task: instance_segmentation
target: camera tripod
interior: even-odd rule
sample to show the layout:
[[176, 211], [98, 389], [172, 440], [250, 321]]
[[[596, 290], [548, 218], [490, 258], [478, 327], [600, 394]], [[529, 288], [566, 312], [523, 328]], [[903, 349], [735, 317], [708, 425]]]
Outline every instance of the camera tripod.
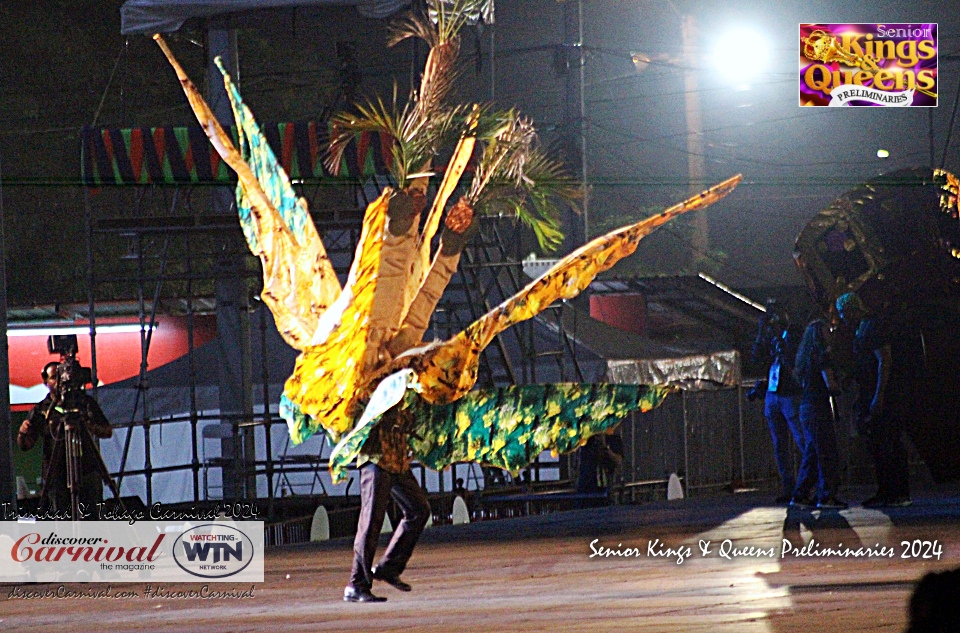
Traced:
[[[119, 489], [111, 477], [87, 425], [84, 414], [76, 405], [74, 394], [67, 394], [61, 399], [70, 402], [70, 406], [58, 406], [56, 401], [52, 402], [46, 414], [48, 427], [54, 440], [50, 460], [45, 473], [44, 484], [41, 494], [41, 509], [48, 508], [51, 502], [52, 488], [55, 479], [60, 480], [60, 473], [65, 470], [66, 484], [70, 496], [71, 520], [77, 520], [81, 517], [80, 506], [84, 474], [83, 469], [84, 455], [92, 455], [86, 460], [93, 464], [102, 482], [110, 488], [115, 500], [125, 512], [120, 496]], [[60, 419], [59, 429], [55, 430], [51, 418], [54, 411]], [[56, 511], [60, 512], [64, 509], [57, 506]]]

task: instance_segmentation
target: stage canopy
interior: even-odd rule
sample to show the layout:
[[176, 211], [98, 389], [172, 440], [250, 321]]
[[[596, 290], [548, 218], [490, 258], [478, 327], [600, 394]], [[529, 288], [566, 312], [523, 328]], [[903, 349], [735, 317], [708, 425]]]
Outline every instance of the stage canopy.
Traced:
[[381, 18], [386, 17], [409, 5], [411, 0], [129, 0], [121, 6], [121, 33], [125, 35], [132, 34], [148, 34], [172, 32], [178, 30], [186, 20], [193, 18], [208, 18], [219, 15], [271, 9], [282, 9], [305, 8], [327, 5], [355, 5], [360, 14], [366, 17]]

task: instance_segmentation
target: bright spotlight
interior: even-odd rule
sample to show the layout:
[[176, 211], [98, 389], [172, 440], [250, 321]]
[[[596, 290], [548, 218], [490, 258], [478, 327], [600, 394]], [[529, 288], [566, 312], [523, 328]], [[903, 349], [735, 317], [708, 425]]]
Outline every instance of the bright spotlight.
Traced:
[[714, 67], [726, 82], [742, 87], [758, 77], [763, 70], [763, 64], [770, 60], [771, 55], [769, 42], [766, 37], [752, 29], [740, 27], [722, 34], [715, 41], [711, 58]]
[[877, 157], [880, 158], [888, 158], [890, 154], [888, 150], [883, 149], [879, 149], [877, 152]]

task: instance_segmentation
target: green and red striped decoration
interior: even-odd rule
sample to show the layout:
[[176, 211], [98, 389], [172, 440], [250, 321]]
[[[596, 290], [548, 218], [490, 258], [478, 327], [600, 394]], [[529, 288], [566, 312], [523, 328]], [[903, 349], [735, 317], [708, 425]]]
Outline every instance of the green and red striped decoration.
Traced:
[[[234, 184], [236, 176], [220, 158], [199, 126], [166, 126], [153, 128], [84, 128], [82, 135], [81, 168], [83, 181], [87, 186], [130, 185]], [[308, 122], [267, 124], [262, 126], [263, 132], [287, 174], [294, 180], [313, 180], [333, 178], [322, 164], [328, 129], [324, 123]], [[363, 132], [344, 154], [341, 177], [356, 178], [386, 173], [391, 159], [391, 137], [374, 133]], [[229, 132], [236, 141], [236, 130], [229, 127]]]

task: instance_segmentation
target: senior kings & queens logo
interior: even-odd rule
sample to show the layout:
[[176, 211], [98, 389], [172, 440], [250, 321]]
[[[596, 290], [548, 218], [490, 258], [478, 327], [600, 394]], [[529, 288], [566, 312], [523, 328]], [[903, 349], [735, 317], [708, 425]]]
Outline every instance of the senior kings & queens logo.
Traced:
[[838, 106], [935, 107], [937, 103], [938, 75], [937, 23], [904, 23], [900, 24], [799, 24], [800, 77], [799, 102], [801, 106]]

